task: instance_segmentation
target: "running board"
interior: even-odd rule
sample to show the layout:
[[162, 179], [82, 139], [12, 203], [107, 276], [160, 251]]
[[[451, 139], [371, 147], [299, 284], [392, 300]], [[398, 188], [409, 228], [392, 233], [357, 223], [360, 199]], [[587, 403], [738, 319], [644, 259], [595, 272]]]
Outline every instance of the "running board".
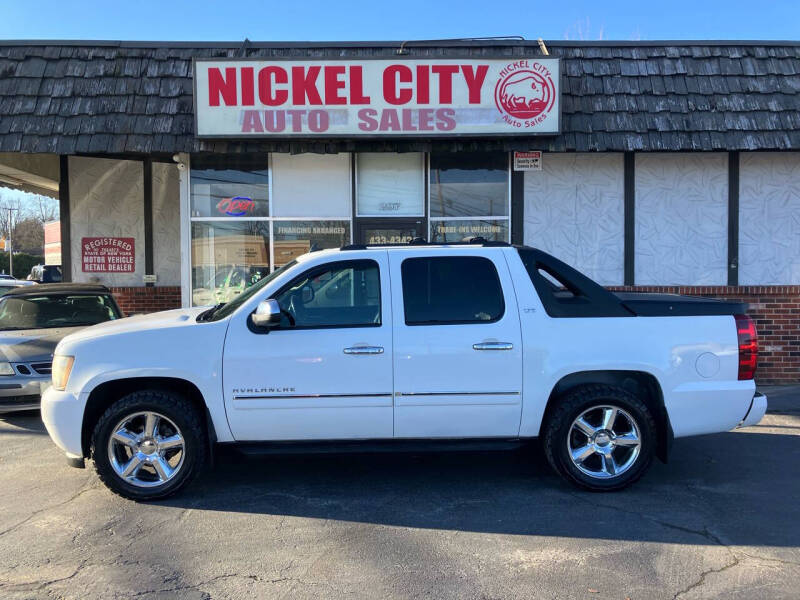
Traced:
[[309, 454], [395, 453], [463, 452], [490, 451], [506, 451], [518, 449], [529, 443], [530, 439], [472, 439], [412, 440], [369, 440], [359, 441], [347, 440], [321, 441], [307, 442], [303, 441], [259, 442], [235, 442], [221, 443], [220, 446], [230, 447], [246, 455]]

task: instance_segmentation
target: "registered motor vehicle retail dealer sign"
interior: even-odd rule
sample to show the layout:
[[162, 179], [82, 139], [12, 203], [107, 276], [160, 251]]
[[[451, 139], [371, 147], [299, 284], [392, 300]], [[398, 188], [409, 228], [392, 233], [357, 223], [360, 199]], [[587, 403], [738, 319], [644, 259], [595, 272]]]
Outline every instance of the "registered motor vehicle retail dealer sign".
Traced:
[[310, 137], [512, 135], [558, 134], [560, 129], [560, 64], [558, 59], [529, 57], [516, 59], [366, 60], [196, 60], [194, 65], [196, 132], [199, 137]]
[[81, 241], [82, 257], [82, 272], [131, 273], [135, 272], [135, 240], [131, 237], [83, 237]]

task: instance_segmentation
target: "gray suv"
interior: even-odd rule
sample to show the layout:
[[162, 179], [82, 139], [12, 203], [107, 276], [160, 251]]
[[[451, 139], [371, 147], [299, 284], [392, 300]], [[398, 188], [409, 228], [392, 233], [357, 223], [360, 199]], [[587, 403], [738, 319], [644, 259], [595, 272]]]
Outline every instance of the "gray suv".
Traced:
[[123, 316], [110, 291], [103, 285], [69, 284], [44, 284], [15, 288], [0, 298], [0, 413], [24, 410], [38, 409], [42, 391], [50, 384], [52, 355], [57, 343], [67, 335], [88, 326], [119, 318]]

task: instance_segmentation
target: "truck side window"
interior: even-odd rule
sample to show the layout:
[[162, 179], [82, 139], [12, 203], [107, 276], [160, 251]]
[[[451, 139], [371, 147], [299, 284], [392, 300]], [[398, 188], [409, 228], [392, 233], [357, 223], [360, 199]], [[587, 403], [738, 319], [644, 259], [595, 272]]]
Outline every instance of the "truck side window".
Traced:
[[502, 289], [496, 269], [491, 260], [481, 257], [450, 257], [408, 258], [401, 265], [405, 321], [406, 325], [424, 325], [478, 323], [490, 323], [499, 320], [503, 315], [505, 307]]
[[332, 263], [310, 269], [285, 286], [275, 297], [283, 310], [291, 316], [294, 322], [284, 313], [280, 329], [311, 328], [381, 326], [380, 276], [378, 264], [371, 260], [355, 260]]

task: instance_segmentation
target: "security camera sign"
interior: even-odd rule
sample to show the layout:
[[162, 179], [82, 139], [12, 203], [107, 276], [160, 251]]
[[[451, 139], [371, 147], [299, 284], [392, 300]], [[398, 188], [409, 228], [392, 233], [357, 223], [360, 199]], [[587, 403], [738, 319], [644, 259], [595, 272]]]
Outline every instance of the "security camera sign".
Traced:
[[83, 237], [81, 241], [82, 255], [82, 272], [120, 273], [133, 273], [135, 269], [135, 240], [131, 237], [120, 238], [116, 237]]
[[513, 158], [513, 167], [514, 171], [542, 171], [542, 151], [533, 151], [523, 152], [515, 151]]
[[197, 135], [201, 137], [313, 137], [414, 136], [435, 137], [469, 135], [519, 135], [558, 134], [560, 126], [560, 64], [558, 59], [531, 56], [512, 59], [412, 59], [406, 58], [359, 60], [346, 58], [321, 60], [205, 59], [195, 61], [194, 72]]

